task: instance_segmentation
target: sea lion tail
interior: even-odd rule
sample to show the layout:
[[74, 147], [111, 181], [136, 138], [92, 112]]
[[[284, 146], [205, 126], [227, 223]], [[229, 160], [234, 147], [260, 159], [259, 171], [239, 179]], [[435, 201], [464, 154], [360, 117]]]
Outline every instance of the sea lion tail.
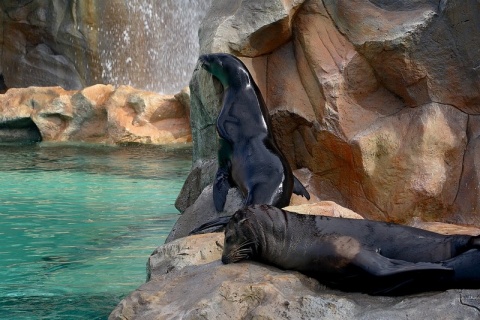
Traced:
[[293, 193], [304, 197], [308, 200], [310, 200], [310, 195], [306, 189], [298, 179], [294, 176], [294, 180]]
[[210, 232], [219, 232], [223, 231], [223, 230], [230, 220], [231, 216], [224, 216], [211, 220], [192, 230], [189, 234], [190, 235], [205, 233]]

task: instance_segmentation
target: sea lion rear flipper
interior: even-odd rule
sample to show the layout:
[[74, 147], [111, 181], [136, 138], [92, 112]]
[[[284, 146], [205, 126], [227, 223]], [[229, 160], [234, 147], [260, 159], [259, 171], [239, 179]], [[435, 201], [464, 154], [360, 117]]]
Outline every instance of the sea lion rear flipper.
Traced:
[[306, 189], [298, 179], [294, 176], [294, 180], [293, 193], [304, 197], [308, 200], [310, 200], [310, 196], [307, 190]]
[[189, 234], [190, 235], [205, 233], [206, 230], [209, 230], [209, 232], [221, 232], [226, 225], [227, 225], [230, 220], [231, 216], [224, 216], [211, 220], [192, 230]]
[[387, 258], [378, 253], [368, 250], [362, 250], [357, 254], [353, 260], [353, 264], [370, 274], [376, 277], [397, 275], [402, 273], [422, 271], [433, 271], [444, 272], [448, 274], [453, 272], [453, 269], [438, 263], [419, 262], [417, 263]]

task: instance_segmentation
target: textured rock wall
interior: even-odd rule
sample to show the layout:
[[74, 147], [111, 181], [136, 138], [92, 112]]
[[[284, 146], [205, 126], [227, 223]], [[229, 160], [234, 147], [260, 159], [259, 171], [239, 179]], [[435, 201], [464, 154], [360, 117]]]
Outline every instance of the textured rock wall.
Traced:
[[[407, 222], [414, 218], [480, 225], [480, 201], [478, 156], [480, 80], [478, 70], [480, 37], [480, 4], [476, 1], [399, 1], [377, 0], [336, 1], [320, 0], [291, 1], [269, 0], [262, 4], [252, 1], [235, 2], [215, 1], [200, 30], [200, 45], [202, 52], [228, 52], [239, 56], [251, 70], [265, 98], [271, 114], [276, 137], [293, 168], [306, 168], [309, 172], [302, 177], [312, 194], [322, 200], [332, 200], [370, 218]], [[205, 71], [198, 69], [192, 77], [192, 131], [194, 143], [195, 172], [210, 176], [214, 170], [204, 170], [207, 160], [214, 159], [216, 146], [211, 143], [215, 136], [214, 122], [220, 108], [221, 88]]]
[[15, 89], [10, 89], [4, 94], [0, 95], [0, 142], [23, 141], [80, 141], [100, 143], [141, 143], [162, 144], [183, 143], [191, 141], [191, 132], [189, 124], [189, 98], [188, 89], [176, 95], [162, 95], [125, 86], [116, 89], [110, 85], [96, 85], [79, 90], [68, 91], [59, 87], [34, 87]]
[[94, 1], [39, 0], [29, 1], [4, 0], [0, 2], [2, 36], [1, 47], [1, 70], [7, 87], [50, 86], [61, 86], [67, 89], [79, 89], [88, 85], [102, 82], [97, 39], [98, 33], [95, 24], [98, 19]]

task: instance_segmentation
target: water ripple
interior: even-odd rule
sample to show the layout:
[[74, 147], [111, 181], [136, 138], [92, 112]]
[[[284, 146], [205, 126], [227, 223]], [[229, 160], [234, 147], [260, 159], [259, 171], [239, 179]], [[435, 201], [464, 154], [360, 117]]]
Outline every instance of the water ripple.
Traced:
[[40, 144], [22, 146], [0, 145], [0, 235], [2, 239], [0, 250], [0, 319], [104, 319], [124, 295], [140, 285], [145, 279], [145, 262], [154, 248], [162, 243], [179, 215], [173, 205], [191, 164], [191, 148], [170, 149], [147, 146], [134, 146], [112, 147], [108, 146]]

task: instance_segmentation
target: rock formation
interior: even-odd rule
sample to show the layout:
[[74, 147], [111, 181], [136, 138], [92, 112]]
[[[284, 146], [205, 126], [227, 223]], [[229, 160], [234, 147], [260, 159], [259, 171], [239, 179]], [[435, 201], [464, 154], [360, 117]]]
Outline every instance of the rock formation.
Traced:
[[[480, 73], [477, 66], [480, 56], [474, 48], [480, 45], [479, 31], [480, 5], [475, 1], [385, 1], [269, 0], [260, 5], [250, 1], [243, 1], [234, 6], [228, 1], [215, 1], [200, 30], [200, 45], [202, 52], [227, 52], [240, 56], [252, 72], [265, 98], [270, 111], [277, 140], [293, 168], [305, 168], [304, 182], [318, 199], [334, 201], [359, 213], [365, 217], [405, 223], [417, 218], [427, 221], [442, 221], [474, 225], [480, 223], [480, 193], [476, 146], [479, 134]], [[197, 69], [191, 81], [193, 152], [196, 178], [188, 178], [186, 190], [198, 196], [212, 176], [213, 169], [207, 168], [216, 155], [214, 122], [220, 108], [221, 86], [201, 69]], [[183, 204], [183, 210], [194, 202], [194, 198]], [[204, 184], [189, 184], [191, 180], [203, 180]]]
[[138, 143], [161, 144], [183, 143], [191, 141], [191, 132], [189, 124], [189, 94], [187, 89], [176, 95], [162, 95], [125, 86], [116, 89], [110, 85], [96, 85], [77, 91], [68, 91], [58, 87], [33, 87], [18, 89], [11, 88], [4, 94], [0, 95], [0, 142], [23, 141], [79, 141], [101, 143]]
[[[453, 318], [476, 319], [480, 316], [480, 292], [476, 290], [451, 290], [444, 292], [432, 292], [403, 297], [374, 297], [357, 293], [346, 293], [332, 290], [297, 272], [285, 271], [255, 262], [246, 262], [224, 265], [220, 262], [223, 243], [223, 233], [190, 236], [179, 239], [157, 248], [151, 255], [147, 264], [148, 276], [147, 282], [124, 299], [112, 312], [109, 319], [234, 319], [389, 319], [449, 319]], [[354, 212], [330, 202], [322, 202], [308, 208], [316, 213], [331, 216], [354, 217]], [[480, 229], [469, 228], [466, 233], [480, 233]], [[289, 208], [298, 211], [306, 210], [303, 205]], [[430, 226], [430, 229], [438, 231], [437, 226]], [[457, 231], [455, 225], [450, 227]]]

